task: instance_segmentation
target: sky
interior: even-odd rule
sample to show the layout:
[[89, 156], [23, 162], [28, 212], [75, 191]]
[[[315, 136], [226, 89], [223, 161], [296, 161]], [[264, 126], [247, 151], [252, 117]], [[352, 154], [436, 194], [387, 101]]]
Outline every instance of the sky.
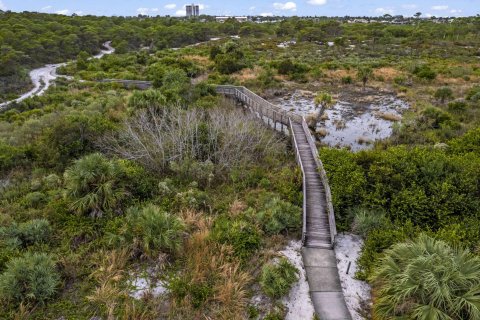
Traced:
[[[199, 4], [201, 13], [211, 15], [257, 15], [270, 16], [274, 15], [289, 16], [297, 15], [302, 16], [381, 16], [385, 14], [411, 16], [417, 12], [421, 12], [424, 17], [437, 16], [471, 16], [480, 14], [480, 0], [372, 0], [368, 1], [360, 0], [296, 0], [288, 1], [276, 0], [270, 1], [250, 0], [227, 1], [223, 0], [201, 0], [195, 4]], [[139, 14], [154, 16], [158, 15], [185, 16], [185, 2], [178, 0], [154, 1], [156, 0], [131, 0], [125, 1], [113, 0], [0, 0], [0, 10], [9, 10], [18, 12], [25, 11], [32, 11], [70, 15], [74, 13], [81, 15], [88, 14], [114, 16], [135, 16]]]

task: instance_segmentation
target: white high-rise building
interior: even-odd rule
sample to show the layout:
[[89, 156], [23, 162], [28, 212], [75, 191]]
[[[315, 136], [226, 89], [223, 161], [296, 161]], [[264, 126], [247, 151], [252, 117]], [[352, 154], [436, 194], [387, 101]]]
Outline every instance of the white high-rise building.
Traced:
[[200, 13], [199, 5], [191, 4], [186, 6], [186, 16], [189, 17], [197, 17], [201, 14]]

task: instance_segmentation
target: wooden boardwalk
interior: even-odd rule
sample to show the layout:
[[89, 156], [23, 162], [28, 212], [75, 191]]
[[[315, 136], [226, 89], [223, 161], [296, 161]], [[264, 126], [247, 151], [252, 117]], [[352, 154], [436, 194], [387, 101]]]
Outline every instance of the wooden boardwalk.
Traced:
[[351, 316], [346, 305], [339, 277], [335, 254], [333, 248], [336, 232], [336, 228], [330, 190], [327, 177], [312, 135], [303, 117], [286, 111], [268, 102], [244, 87], [226, 86], [217, 86], [217, 92], [235, 99], [247, 109], [258, 116], [263, 122], [274, 129], [290, 135], [294, 146], [297, 160], [303, 175], [303, 222], [302, 241], [303, 245], [302, 254], [312, 301], [317, 315], [323, 320], [350, 320]]
[[333, 241], [330, 229], [324, 184], [321, 179], [315, 159], [311, 149], [309, 145], [302, 125], [294, 122], [292, 122], [291, 127], [299, 155], [298, 161], [301, 162], [302, 170], [305, 176], [306, 221], [306, 225], [304, 239], [304, 245], [307, 247], [319, 247], [331, 249]]

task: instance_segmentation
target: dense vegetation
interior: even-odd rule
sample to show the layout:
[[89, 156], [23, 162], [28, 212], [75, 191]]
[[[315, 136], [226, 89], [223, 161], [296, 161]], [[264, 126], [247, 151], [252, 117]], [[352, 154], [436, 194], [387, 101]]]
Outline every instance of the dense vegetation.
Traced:
[[[59, 71], [74, 78], [60, 79], [45, 95], [14, 104], [0, 115], [0, 301], [0, 318], [86, 318], [91, 317], [145, 319], [164, 317], [175, 319], [202, 318], [281, 318], [285, 311], [279, 301], [299, 276], [294, 266], [275, 253], [290, 239], [297, 238], [301, 225], [301, 180], [288, 142], [216, 95], [212, 84], [228, 83], [245, 85], [267, 98], [295, 89], [307, 89], [318, 93], [314, 101], [321, 110], [331, 107], [339, 91], [365, 95], [378, 90], [393, 92], [410, 103], [411, 109], [396, 126], [392, 137], [360, 153], [321, 146], [320, 153], [330, 180], [338, 228], [360, 234], [365, 240], [357, 276], [373, 284], [374, 303], [372, 313], [376, 318], [465, 319], [478, 317], [480, 230], [480, 59], [480, 18], [464, 18], [445, 25], [417, 19], [407, 25], [341, 23], [335, 20], [291, 18], [272, 24], [199, 22], [170, 18], [77, 17], [12, 12], [0, 13], [0, 62], [1, 100], [13, 97], [28, 87], [27, 70], [42, 64], [79, 58]], [[153, 281], [152, 288], [162, 283], [169, 293], [159, 297], [148, 293], [141, 299], [132, 298], [132, 282], [140, 277]], [[152, 80], [153, 88], [143, 91], [95, 81], [108, 78]], [[87, 58], [110, 39], [117, 52], [94, 61]], [[263, 305], [253, 304], [252, 296], [263, 296], [267, 302]], [[222, 38], [201, 45], [185, 46], [216, 36]], [[442, 291], [431, 279], [439, 277]], [[288, 49], [277, 45], [288, 42]]]

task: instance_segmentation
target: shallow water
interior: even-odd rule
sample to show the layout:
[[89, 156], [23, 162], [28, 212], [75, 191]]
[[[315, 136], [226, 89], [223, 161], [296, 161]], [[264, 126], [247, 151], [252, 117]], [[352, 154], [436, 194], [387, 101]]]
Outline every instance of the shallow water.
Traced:
[[[381, 115], [400, 119], [403, 112], [407, 110], [409, 105], [405, 102], [392, 95], [379, 94], [359, 97], [357, 102], [356, 98], [348, 97], [348, 99], [354, 101], [345, 101], [341, 99], [330, 109], [325, 112], [327, 119], [317, 122], [317, 131], [326, 131], [326, 136], [318, 138], [321, 142], [332, 147], [345, 147], [355, 151], [371, 148], [374, 141], [385, 139], [392, 135], [393, 129], [394, 121], [384, 119]], [[307, 96], [299, 91], [289, 96], [274, 102], [287, 110], [306, 116], [316, 113], [316, 108], [314, 104], [313, 97]]]

